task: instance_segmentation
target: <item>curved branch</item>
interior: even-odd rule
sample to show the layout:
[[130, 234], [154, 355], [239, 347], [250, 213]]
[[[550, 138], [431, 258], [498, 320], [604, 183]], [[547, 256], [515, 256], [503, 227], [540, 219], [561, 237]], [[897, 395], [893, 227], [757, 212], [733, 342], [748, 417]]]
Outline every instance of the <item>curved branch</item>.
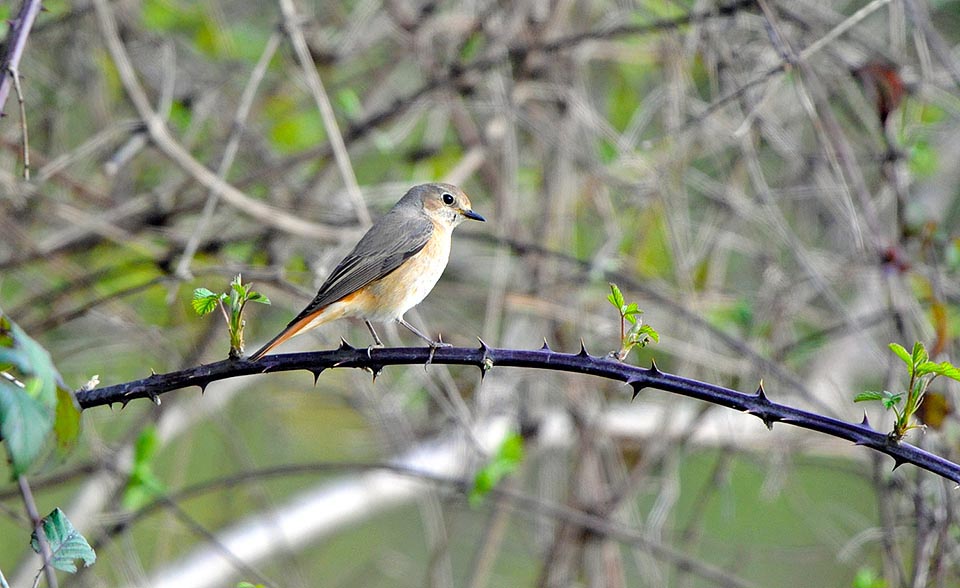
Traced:
[[370, 369], [376, 377], [385, 365], [404, 365], [433, 363], [477, 366], [484, 373], [495, 366], [533, 368], [585, 374], [623, 382], [632, 387], [634, 399], [643, 388], [654, 388], [701, 400], [751, 414], [759, 418], [770, 428], [778, 421], [850, 441], [888, 455], [895, 460], [895, 468], [905, 463], [910, 463], [960, 484], [960, 465], [909, 444], [895, 441], [886, 434], [871, 428], [866, 418], [860, 423], [850, 423], [768, 400], [761, 383], [755, 394], [747, 394], [720, 386], [663, 372], [654, 364], [649, 368], [640, 368], [600, 356], [591, 356], [582, 346], [578, 354], [557, 353], [545, 345], [539, 350], [524, 350], [492, 348], [483, 343], [475, 349], [457, 347], [441, 348], [385, 348], [357, 349], [344, 342], [337, 350], [275, 355], [253, 362], [244, 359], [220, 361], [166, 374], [154, 374], [144, 379], [77, 393], [77, 400], [83, 409], [118, 403], [124, 405], [135, 398], [149, 398], [159, 405], [161, 393], [194, 386], [204, 389], [211, 382], [238, 376], [297, 370], [311, 371], [316, 379], [325, 369], [345, 367]]
[[16, 18], [11, 21], [7, 41], [6, 51], [0, 64], [0, 117], [2, 112], [15, 78], [18, 74], [19, 64], [26, 45], [27, 38], [37, 16], [42, 9], [40, 0], [24, 0]]

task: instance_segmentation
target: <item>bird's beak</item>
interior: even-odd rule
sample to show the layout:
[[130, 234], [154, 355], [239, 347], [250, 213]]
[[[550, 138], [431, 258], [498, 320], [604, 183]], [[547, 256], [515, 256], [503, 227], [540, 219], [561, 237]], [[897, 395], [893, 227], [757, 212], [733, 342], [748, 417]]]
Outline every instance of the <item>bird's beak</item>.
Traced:
[[470, 209], [462, 210], [460, 212], [464, 217], [482, 222], [485, 222], [485, 218], [478, 213]]

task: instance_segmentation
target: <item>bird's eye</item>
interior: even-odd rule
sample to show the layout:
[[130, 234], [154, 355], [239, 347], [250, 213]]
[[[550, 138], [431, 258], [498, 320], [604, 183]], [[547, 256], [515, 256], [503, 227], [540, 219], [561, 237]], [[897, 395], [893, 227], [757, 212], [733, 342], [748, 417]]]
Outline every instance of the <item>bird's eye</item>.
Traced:
[[449, 193], [443, 193], [441, 197], [442, 201], [445, 205], [450, 205], [454, 204], [455, 200], [455, 199], [453, 195]]

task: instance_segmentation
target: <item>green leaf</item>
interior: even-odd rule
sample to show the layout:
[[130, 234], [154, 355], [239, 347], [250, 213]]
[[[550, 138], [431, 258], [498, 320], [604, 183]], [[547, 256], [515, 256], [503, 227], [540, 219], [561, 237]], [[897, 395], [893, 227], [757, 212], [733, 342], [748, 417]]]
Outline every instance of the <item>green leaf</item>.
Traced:
[[57, 387], [57, 403], [54, 421], [54, 430], [57, 440], [58, 447], [62, 453], [74, 448], [80, 433], [81, 411], [72, 392], [64, 387]]
[[857, 402], [878, 401], [884, 399], [884, 393], [879, 391], [866, 391], [860, 393], [855, 396], [854, 400], [855, 404]]
[[235, 292], [241, 297], [245, 295], [246, 291], [246, 286], [242, 283], [242, 279], [240, 273], [230, 282], [231, 289]]
[[926, 350], [924, 346], [921, 342], [917, 341], [914, 345], [911, 358], [913, 366], [917, 366], [927, 361], [928, 359], [928, 355]]
[[160, 440], [155, 426], [147, 426], [140, 434], [135, 442], [133, 462], [128, 480], [121, 500], [125, 508], [133, 510], [141, 507], [155, 498], [164, 491], [164, 486], [152, 469], [153, 459], [159, 446]]
[[960, 370], [949, 362], [945, 361], [940, 363], [929, 361], [925, 361], [916, 367], [916, 375], [920, 376], [932, 373], [936, 375], [948, 377], [956, 380], [960, 380]]
[[469, 497], [470, 503], [475, 505], [498, 484], [500, 480], [516, 470], [524, 458], [523, 437], [516, 432], [504, 439], [491, 461], [477, 472]]
[[881, 400], [885, 409], [890, 410], [899, 405], [903, 399], [903, 394], [899, 393], [895, 394], [884, 390], [884, 395]]
[[0, 379], [0, 435], [3, 439], [12, 464], [12, 476], [15, 478], [26, 471], [39, 454], [52, 427], [51, 411], [38, 400], [14, 384], [4, 379]]
[[203, 316], [211, 312], [215, 309], [221, 298], [220, 296], [205, 288], [198, 288], [194, 290], [192, 306], [195, 311], [198, 315]]
[[337, 101], [343, 112], [351, 119], [356, 119], [361, 117], [363, 112], [362, 103], [356, 91], [351, 88], [346, 88], [337, 93]]
[[[53, 409], [56, 404], [56, 391], [60, 378], [46, 349], [29, 336], [15, 323], [8, 321], [9, 329], [14, 347], [22, 352], [21, 357], [25, 358], [25, 364], [18, 367], [24, 376], [34, 376], [34, 378], [25, 378], [26, 388], [47, 407]], [[30, 379], [36, 379], [34, 383], [30, 383]]]
[[607, 298], [614, 307], [621, 311], [624, 305], [624, 299], [621, 291], [617, 285], [613, 283], [609, 283], [611, 290], [611, 294]]
[[897, 356], [901, 358], [908, 367], [908, 370], [912, 370], [912, 366], [913, 364], [911, 354], [902, 346], [896, 343], [890, 343], [889, 347]]
[[271, 304], [270, 300], [266, 296], [261, 293], [256, 291], [253, 291], [249, 293], [247, 300], [253, 302], [269, 305]]
[[[58, 508], [42, 520], [42, 529], [52, 553], [51, 563], [56, 569], [70, 573], [77, 573], [76, 560], [82, 561], [85, 567], [91, 566], [96, 560], [95, 552], [84, 537], [76, 530], [62, 511]], [[31, 546], [35, 552], [41, 553], [39, 541], [35, 530], [31, 538]]]

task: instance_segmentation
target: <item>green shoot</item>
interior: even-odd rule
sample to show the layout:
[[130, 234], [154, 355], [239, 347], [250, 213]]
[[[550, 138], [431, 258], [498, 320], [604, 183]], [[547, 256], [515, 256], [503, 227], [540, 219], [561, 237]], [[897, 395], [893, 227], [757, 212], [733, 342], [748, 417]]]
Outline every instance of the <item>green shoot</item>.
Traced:
[[479, 504], [486, 495], [505, 477], [517, 470], [524, 457], [523, 439], [521, 435], [514, 433], [507, 436], [501, 444], [497, 452], [486, 465], [481, 468], [475, 475], [473, 486], [469, 494], [468, 501], [473, 505]]
[[945, 361], [939, 363], [930, 361], [927, 351], [922, 343], [916, 342], [911, 353], [897, 343], [889, 343], [890, 350], [905, 363], [910, 380], [906, 392], [872, 391], [863, 392], [854, 397], [854, 402], [880, 401], [885, 409], [894, 413], [895, 421], [893, 429], [889, 435], [892, 440], [899, 442], [911, 429], [924, 428], [923, 424], [917, 424], [914, 418], [932, 381], [939, 375], [960, 381], [960, 369]]
[[217, 294], [206, 288], [198, 288], [194, 290], [192, 305], [198, 315], [203, 316], [211, 312], [218, 307], [226, 321], [230, 335], [230, 347], [229, 358], [236, 359], [242, 357], [244, 346], [243, 332], [245, 324], [243, 313], [245, 307], [248, 302], [255, 302], [263, 304], [270, 304], [269, 298], [252, 289], [250, 284], [243, 284], [239, 273], [230, 284], [230, 292]]
[[637, 303], [626, 303], [621, 291], [616, 284], [610, 283], [611, 293], [607, 297], [608, 301], [617, 309], [620, 319], [620, 347], [618, 351], [611, 352], [610, 356], [615, 358], [619, 361], [624, 361], [634, 347], [644, 348], [650, 341], [659, 342], [659, 333], [652, 327], [643, 323], [642, 317], [643, 311], [639, 309]]

